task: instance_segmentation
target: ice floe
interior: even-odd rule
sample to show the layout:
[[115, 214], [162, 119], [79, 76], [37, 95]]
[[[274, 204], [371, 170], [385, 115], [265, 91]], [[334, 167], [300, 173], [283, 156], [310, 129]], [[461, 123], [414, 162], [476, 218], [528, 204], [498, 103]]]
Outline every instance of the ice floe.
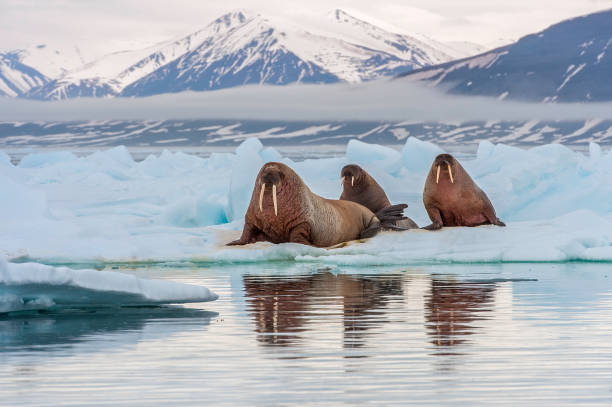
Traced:
[[334, 264], [407, 264], [425, 262], [569, 261], [575, 260], [612, 261], [612, 153], [592, 143], [587, 155], [560, 145], [545, 145], [526, 150], [501, 144], [480, 143], [476, 156], [462, 161], [463, 166], [488, 195], [501, 218], [509, 227], [450, 228], [435, 232], [417, 231], [382, 234], [364, 243], [352, 243], [343, 248], [321, 249], [292, 244], [276, 245], [262, 243], [245, 247], [227, 248], [223, 244], [236, 238], [242, 228], [242, 220], [252, 193], [253, 182], [261, 165], [268, 161], [281, 161], [293, 167], [314, 192], [329, 198], [338, 198], [341, 192], [339, 170], [348, 163], [358, 163], [375, 177], [393, 203], [409, 203], [406, 214], [423, 226], [429, 223], [422, 201], [422, 189], [433, 158], [443, 149], [410, 136], [400, 150], [351, 140], [344, 156], [294, 162], [254, 138], [241, 143], [234, 154], [216, 153], [207, 158], [166, 151], [136, 163], [124, 146], [80, 157], [68, 152], [41, 152], [26, 156], [16, 167], [0, 152], [0, 189], [4, 193], [0, 205], [0, 254], [43, 262], [112, 262], [183, 261], [231, 263], [282, 260], [313, 261]]
[[185, 284], [171, 281], [143, 279], [127, 274], [117, 272], [93, 270], [75, 270], [65, 267], [55, 267], [34, 263], [14, 264], [0, 258], [0, 313], [7, 312], [49, 308], [54, 306], [89, 307], [129, 305], [148, 305], [199, 302], [214, 301], [219, 297], [205, 287]]

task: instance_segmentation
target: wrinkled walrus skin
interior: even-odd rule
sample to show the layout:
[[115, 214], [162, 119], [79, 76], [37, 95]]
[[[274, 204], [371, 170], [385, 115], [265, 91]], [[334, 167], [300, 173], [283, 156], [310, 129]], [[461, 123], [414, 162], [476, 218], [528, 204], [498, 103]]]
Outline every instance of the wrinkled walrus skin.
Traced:
[[[366, 207], [375, 213], [392, 206], [383, 189], [369, 173], [359, 166], [355, 164], [350, 164], [343, 167], [341, 171], [341, 178], [343, 187], [343, 191], [339, 199], [346, 200], [358, 203]], [[415, 229], [419, 227], [412, 219], [406, 218], [395, 223], [395, 226], [404, 229]]]
[[487, 195], [478, 187], [458, 161], [449, 154], [440, 154], [435, 158], [428, 175], [423, 192], [423, 201], [432, 224], [424, 228], [430, 230], [437, 230], [444, 226], [477, 226], [487, 224], [491, 224], [499, 226], [506, 226], [503, 222], [497, 218], [495, 211]]
[[250, 203], [245, 216], [245, 223], [241, 238], [227, 245], [243, 245], [260, 241], [279, 243], [291, 242], [320, 247], [328, 247], [347, 241], [374, 236], [384, 225], [403, 218], [402, 212], [405, 206], [398, 205], [381, 212], [382, 221], [371, 211], [365, 207], [354, 202], [326, 199], [311, 192], [298, 175], [287, 165], [276, 162], [269, 162], [262, 167], [256, 179]]

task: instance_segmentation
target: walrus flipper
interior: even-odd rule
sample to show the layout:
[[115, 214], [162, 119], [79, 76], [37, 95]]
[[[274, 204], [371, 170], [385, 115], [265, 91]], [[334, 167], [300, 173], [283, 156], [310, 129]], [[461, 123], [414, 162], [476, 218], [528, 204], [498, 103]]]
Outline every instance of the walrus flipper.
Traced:
[[368, 227], [361, 232], [360, 238], [370, 238], [376, 235], [381, 229], [404, 230], [408, 230], [395, 225], [396, 221], [407, 219], [403, 214], [404, 209], [405, 209], [409, 206], [405, 204], [396, 204], [382, 209], [375, 214], [375, 217]]
[[373, 225], [372, 223], [365, 229], [360, 233], [359, 238], [360, 239], [370, 238], [375, 236], [381, 229], [381, 223], [379, 222], [373, 222]]
[[505, 223], [498, 218], [497, 217], [495, 223], [492, 224], [502, 227], [505, 227], [506, 225]]
[[249, 223], [245, 223], [241, 237], [238, 239], [230, 242], [226, 244], [227, 246], [240, 245], [244, 245], [254, 243], [258, 241], [264, 241], [266, 240], [263, 235], [261, 231], [253, 225]]
[[302, 223], [295, 227], [291, 230], [289, 238], [289, 242], [294, 243], [298, 243], [306, 245], [312, 245], [310, 237], [310, 228], [308, 223]]
[[414, 227], [407, 227], [399, 226], [395, 224], [385, 224], [380, 226], [382, 227], [380, 228], [387, 230], [399, 231], [403, 231], [412, 230], [418, 228], [418, 226]]
[[429, 206], [429, 208], [426, 204], [426, 210], [432, 222], [431, 224], [425, 227], [423, 227], [423, 229], [428, 230], [438, 230], [442, 228], [443, 224], [442, 217], [439, 209], [434, 206]]
[[395, 221], [407, 219], [402, 212], [409, 206], [406, 204], [397, 204], [382, 209], [378, 211], [375, 215], [380, 221], [383, 226], [391, 225], [395, 225]]
[[488, 199], [487, 198], [488, 206], [486, 209], [483, 214], [490, 224], [502, 227], [506, 227], [506, 224], [497, 217], [494, 210], [492, 205]]

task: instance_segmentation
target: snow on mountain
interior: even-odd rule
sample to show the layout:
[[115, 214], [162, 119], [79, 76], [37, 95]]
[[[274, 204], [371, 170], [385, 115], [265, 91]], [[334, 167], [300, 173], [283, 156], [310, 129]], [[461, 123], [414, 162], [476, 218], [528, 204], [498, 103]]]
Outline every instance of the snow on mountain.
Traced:
[[83, 66], [87, 60], [79, 48], [75, 45], [67, 47], [61, 47], [57, 45], [49, 44], [38, 44], [15, 52], [18, 53], [21, 62], [27, 65], [34, 67], [40, 72], [49, 78], [57, 78], [65, 74], [70, 71]]
[[29, 97], [43, 99], [58, 99], [87, 96], [138, 96], [186, 90], [208, 90], [247, 84], [327, 83], [340, 81], [357, 82], [374, 79], [383, 76], [394, 76], [407, 71], [448, 61], [459, 56], [465, 56], [466, 52], [424, 37], [395, 34], [353, 17], [341, 10], [335, 10], [326, 20], [309, 23], [266, 18], [258, 14], [248, 15], [241, 11], [229, 13], [217, 19], [201, 30], [176, 40], [160, 43], [143, 49], [113, 53], [71, 71], [28, 93]]
[[[467, 41], [452, 41], [443, 43], [449, 47], [448, 53], [449, 53], [458, 59], [464, 58], [476, 55], [482, 53], [491, 49], [496, 48], [502, 44], [494, 46], [488, 43], [484, 45], [479, 44]], [[511, 42], [510, 40], [502, 45], [505, 45]]]
[[194, 50], [127, 87], [122, 94], [126, 96], [142, 96], [166, 92], [176, 92], [186, 90], [207, 90], [247, 84], [327, 83], [340, 81], [359, 82], [397, 74], [453, 58], [449, 55], [422, 41], [405, 35], [390, 33], [364, 21], [355, 18], [340, 10], [336, 10], [327, 21], [319, 22], [316, 26], [276, 19], [271, 20], [260, 15], [248, 17], [239, 12], [239, 24], [230, 24], [229, 29], [204, 42]]
[[502, 98], [550, 102], [603, 101], [612, 101], [612, 83], [609, 76], [612, 71], [612, 9], [560, 22], [538, 33], [526, 36], [516, 42], [473, 57], [425, 68], [405, 75], [407, 80], [428, 82], [432, 86], [442, 86], [452, 93], [492, 96]]
[[162, 43], [142, 49], [127, 51], [116, 52], [97, 59], [69, 72], [50, 82], [44, 86], [31, 92], [28, 96], [33, 98], [48, 99], [62, 99], [74, 97], [91, 97], [112, 96], [116, 95], [128, 84], [151, 72], [188, 51], [201, 39], [201, 31], [181, 39]]
[[49, 79], [39, 71], [28, 65], [24, 64], [21, 60], [19, 53], [15, 52], [4, 53], [0, 53], [0, 96], [6, 96], [13, 97], [20, 96], [27, 92], [31, 89], [47, 83]]
[[[347, 61], [347, 71], [333, 72], [348, 81], [359, 81], [377, 78], [376, 69], [372, 70], [370, 63], [371, 58], [388, 58], [392, 66], [422, 67], [447, 61], [453, 59], [449, 47], [423, 36], [417, 35], [411, 36], [393, 33], [382, 29], [370, 23], [356, 18], [341, 10], [337, 9], [328, 17], [327, 24], [319, 23], [315, 26], [305, 27], [294, 33], [294, 37], [303, 37], [316, 36], [316, 40], [308, 47], [304, 47], [302, 56], [306, 59], [322, 62], [324, 66], [330, 66], [339, 56], [348, 55], [355, 58]], [[335, 41], [328, 45], [330, 39]]]

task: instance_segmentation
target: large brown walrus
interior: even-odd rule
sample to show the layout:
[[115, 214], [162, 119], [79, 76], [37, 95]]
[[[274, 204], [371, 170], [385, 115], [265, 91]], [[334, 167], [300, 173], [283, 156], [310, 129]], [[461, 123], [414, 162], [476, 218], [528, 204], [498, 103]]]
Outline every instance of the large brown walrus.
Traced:
[[[386, 194], [382, 188], [377, 182], [369, 173], [359, 166], [355, 164], [350, 164], [343, 167], [341, 171], [341, 178], [343, 187], [343, 191], [339, 200], [346, 200], [358, 203], [366, 207], [375, 213], [381, 210], [392, 206]], [[396, 226], [406, 229], [412, 229], [419, 227], [411, 218], [406, 218], [395, 223]]]
[[402, 213], [406, 205], [397, 205], [383, 210], [376, 214], [365, 207], [354, 202], [326, 199], [311, 192], [298, 175], [287, 165], [276, 162], [268, 162], [262, 167], [256, 179], [250, 203], [245, 216], [245, 223], [241, 238], [227, 244], [230, 245], [243, 245], [260, 241], [268, 241], [274, 243], [292, 242], [321, 247], [327, 247], [341, 243], [362, 238], [372, 237], [387, 225], [391, 225], [396, 221], [404, 218]]
[[451, 154], [440, 154], [435, 158], [426, 181], [423, 196], [423, 201], [432, 224], [424, 228], [430, 230], [436, 230], [444, 226], [477, 226], [487, 224], [491, 224], [499, 226], [505, 226], [504, 222], [497, 218], [495, 211], [487, 195], [478, 187], [458, 161]]

